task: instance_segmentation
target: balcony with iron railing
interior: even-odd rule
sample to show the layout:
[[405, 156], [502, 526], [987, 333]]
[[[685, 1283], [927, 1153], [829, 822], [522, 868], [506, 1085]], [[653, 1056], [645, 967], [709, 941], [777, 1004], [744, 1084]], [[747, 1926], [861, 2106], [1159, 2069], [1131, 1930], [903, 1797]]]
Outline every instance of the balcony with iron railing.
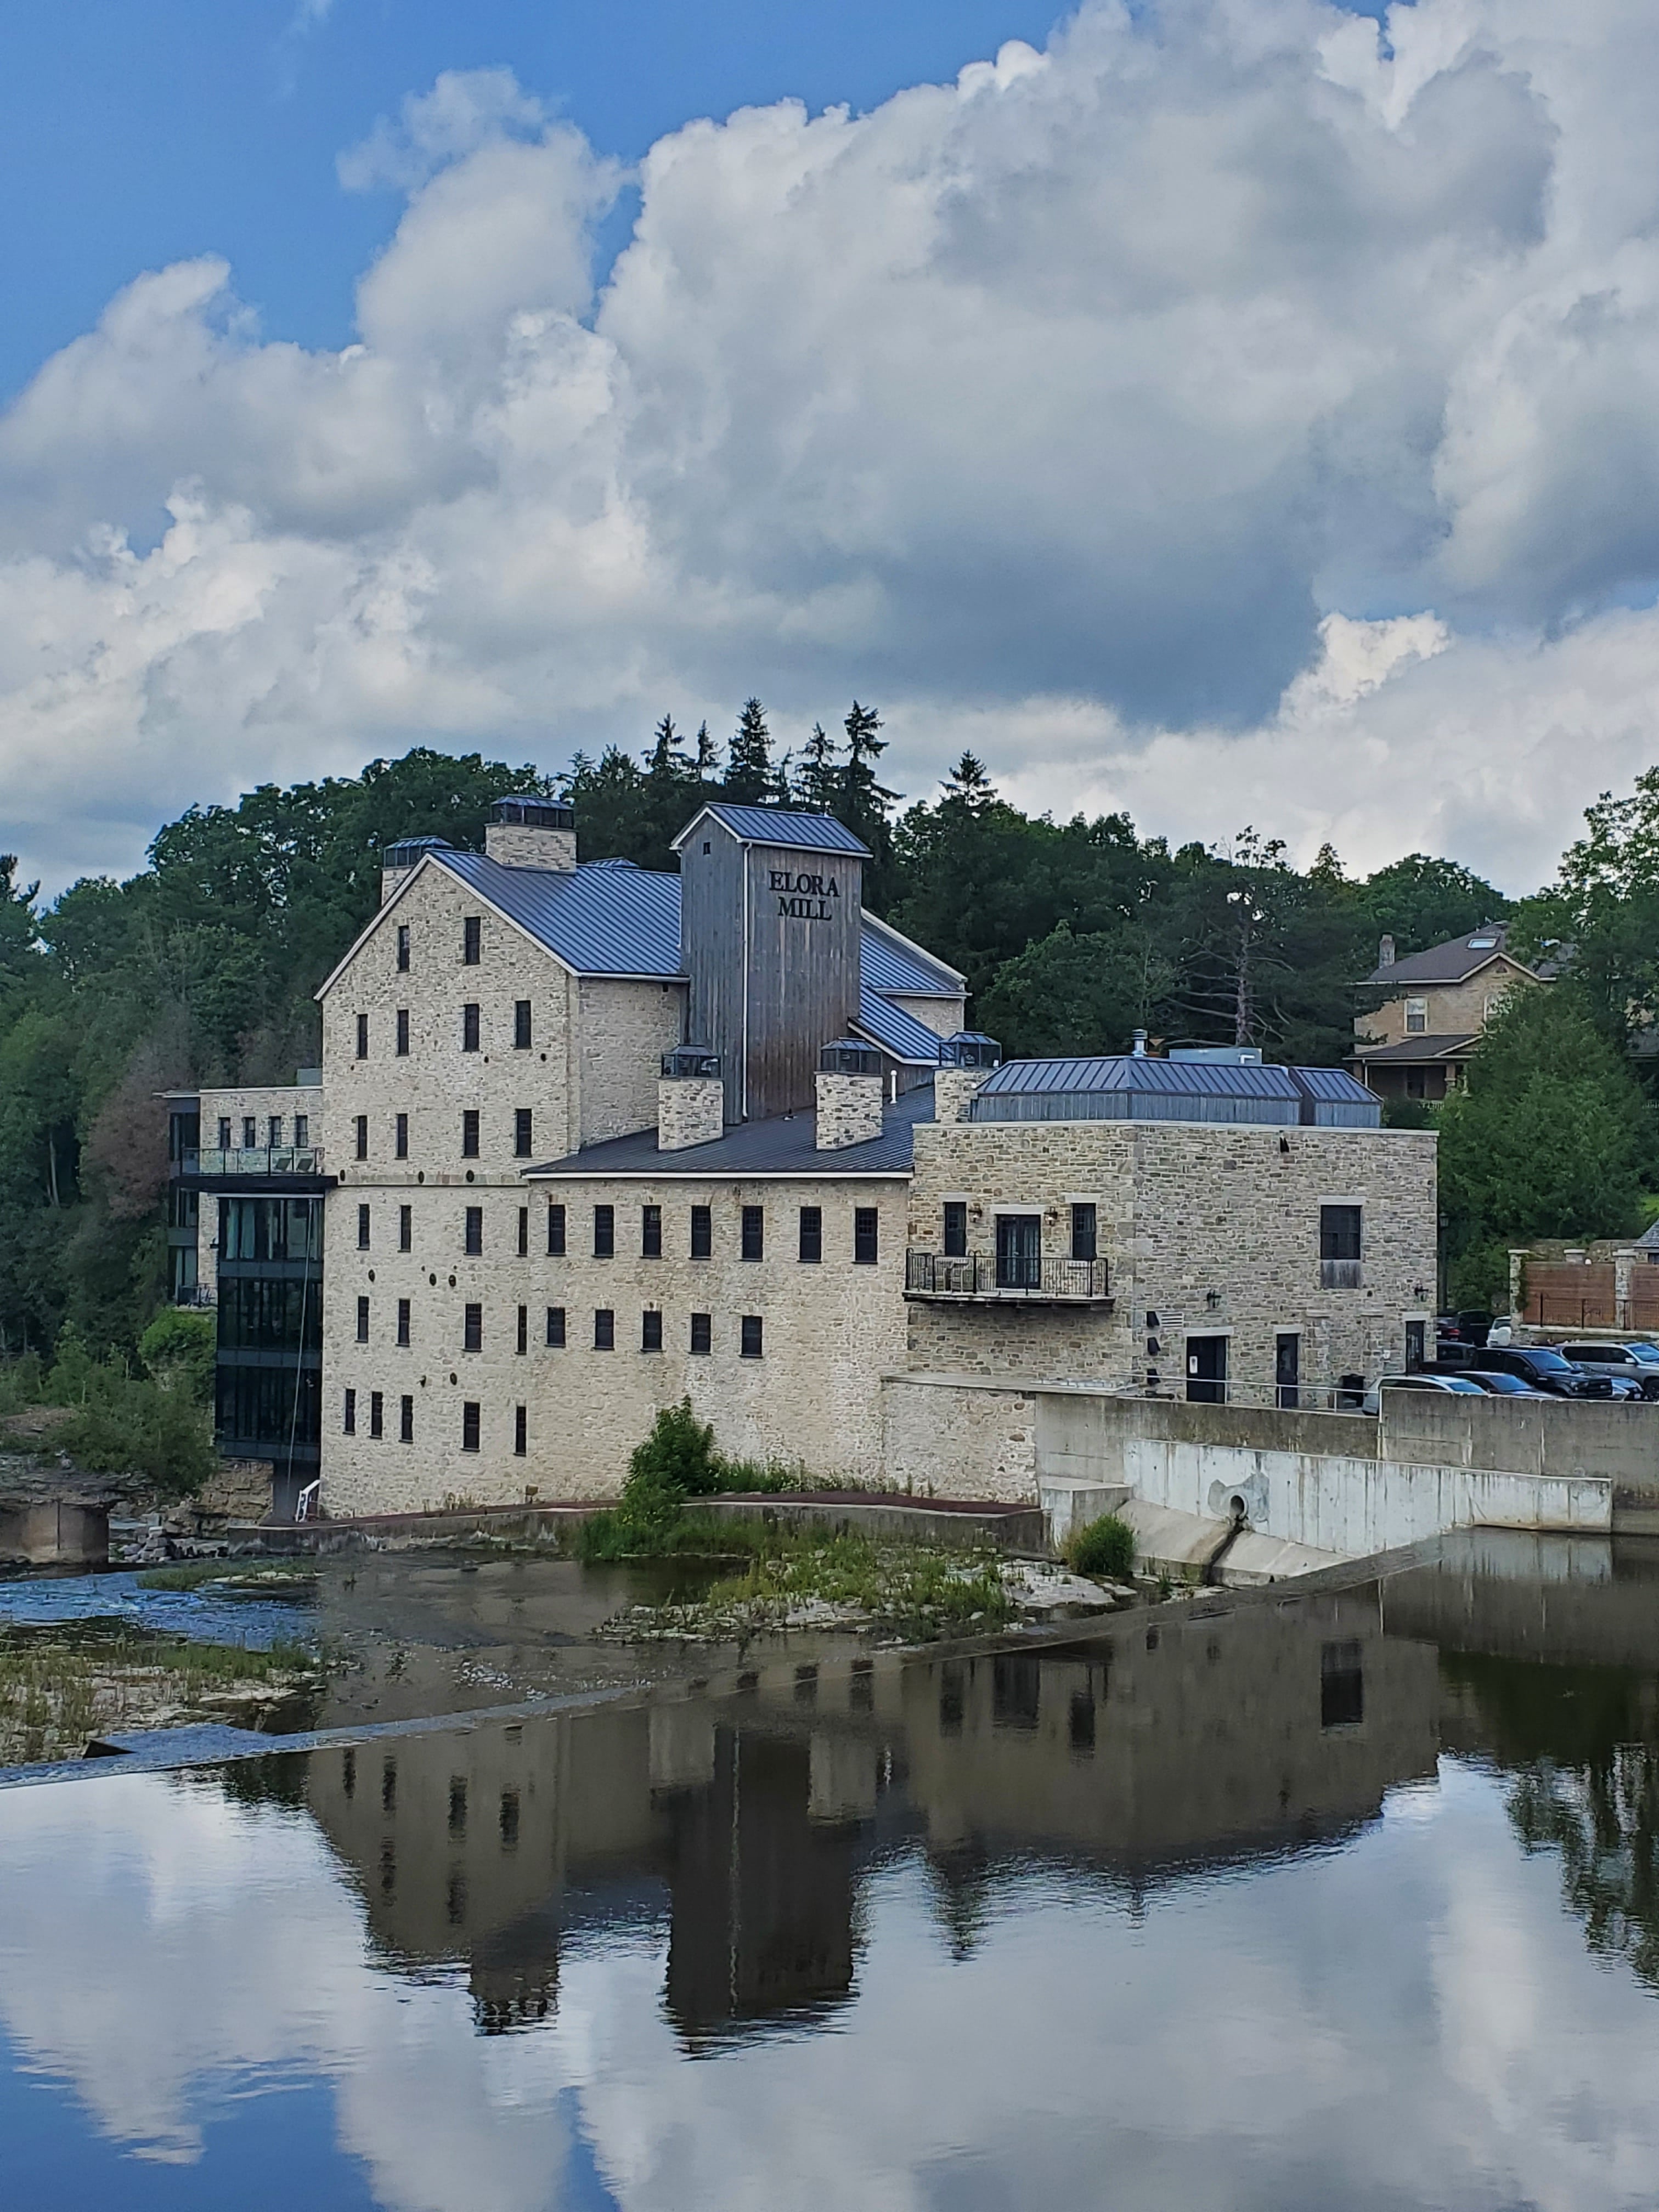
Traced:
[[184, 1149], [179, 1155], [179, 1171], [185, 1178], [294, 1177], [316, 1177], [324, 1172], [324, 1148], [319, 1145], [278, 1146]]
[[907, 1252], [905, 1294], [909, 1298], [956, 1303], [1087, 1304], [1100, 1308], [1109, 1307], [1108, 1263], [1103, 1259], [1087, 1260], [1024, 1254], [948, 1255], [913, 1248]]

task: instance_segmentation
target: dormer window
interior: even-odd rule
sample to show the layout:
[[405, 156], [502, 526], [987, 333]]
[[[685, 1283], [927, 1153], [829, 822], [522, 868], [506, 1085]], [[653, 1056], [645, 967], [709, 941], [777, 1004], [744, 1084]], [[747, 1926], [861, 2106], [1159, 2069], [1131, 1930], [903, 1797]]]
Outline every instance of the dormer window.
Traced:
[[1406, 1003], [1405, 1027], [1407, 1034], [1422, 1034], [1426, 1032], [1428, 1025], [1428, 1003], [1426, 998], [1407, 998]]

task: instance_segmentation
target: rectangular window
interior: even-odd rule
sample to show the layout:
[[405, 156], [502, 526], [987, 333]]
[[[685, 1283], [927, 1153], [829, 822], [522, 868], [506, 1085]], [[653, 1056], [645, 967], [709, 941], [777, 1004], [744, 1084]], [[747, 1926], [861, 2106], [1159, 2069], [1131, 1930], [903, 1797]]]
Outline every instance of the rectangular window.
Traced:
[[399, 1207], [399, 1224], [398, 1249], [400, 1252], [409, 1253], [412, 1249], [412, 1206], [405, 1205]]
[[283, 1144], [283, 1121], [282, 1115], [270, 1115], [268, 1120], [267, 1141], [269, 1147], [273, 1150], [282, 1149]]
[[482, 917], [477, 915], [464, 917], [464, 941], [463, 956], [464, 964], [475, 965], [481, 963]]
[[464, 1238], [464, 1251], [467, 1256], [481, 1256], [483, 1247], [483, 1210], [481, 1206], [468, 1206], [465, 1212]]
[[527, 1256], [529, 1249], [529, 1207], [524, 1206], [518, 1209], [518, 1231], [517, 1251], [519, 1256]]
[[609, 1259], [614, 1255], [614, 1207], [610, 1205], [596, 1205], [593, 1210], [593, 1254], [596, 1258]]
[[708, 1355], [712, 1348], [712, 1316], [707, 1313], [693, 1313], [690, 1317], [690, 1352], [695, 1355]]
[[514, 1049], [530, 1049], [532, 1042], [532, 1002], [526, 1000], [514, 1001]]
[[943, 1207], [942, 1252], [945, 1257], [966, 1257], [968, 1249], [967, 1235], [968, 1208], [965, 1201], [947, 1201]]
[[464, 1352], [479, 1353], [482, 1350], [482, 1303], [466, 1303], [464, 1311]]
[[481, 1048], [480, 1006], [476, 1002], [467, 1002], [462, 1007], [462, 1050], [465, 1053], [477, 1053]]
[[397, 1307], [397, 1343], [399, 1348], [409, 1348], [410, 1342], [411, 1322], [411, 1301], [407, 1298], [399, 1298]]
[[356, 1340], [360, 1343], [368, 1343], [369, 1335], [369, 1323], [370, 1303], [368, 1296], [362, 1295], [356, 1298]]
[[257, 1149], [258, 1141], [257, 1117], [249, 1115], [243, 1118], [242, 1127], [242, 1149], [250, 1151]]
[[233, 1148], [233, 1127], [230, 1117], [220, 1117], [218, 1122], [218, 1131], [219, 1150], [228, 1151]]
[[408, 1056], [410, 1052], [410, 1011], [406, 1008], [398, 1008], [396, 1012], [396, 1032], [395, 1052], [397, 1056]]
[[410, 963], [410, 933], [409, 924], [398, 926], [396, 943], [396, 965], [398, 972], [408, 972]]
[[1356, 1204], [1322, 1204], [1320, 1209], [1320, 1268], [1322, 1289], [1358, 1289], [1362, 1285], [1362, 1208]]
[[359, 1060], [365, 1060], [368, 1057], [369, 1045], [369, 1015], [366, 1012], [359, 1012], [356, 1018], [356, 1057]]
[[360, 1250], [370, 1249], [370, 1233], [371, 1219], [370, 1208], [368, 1204], [360, 1204], [357, 1207], [357, 1246]]
[[660, 1310], [648, 1309], [643, 1311], [641, 1318], [641, 1350], [645, 1352], [660, 1352], [663, 1347], [663, 1316]]
[[547, 1218], [547, 1251], [550, 1256], [563, 1256], [566, 1251], [566, 1210], [563, 1204], [549, 1205]]
[[707, 1205], [694, 1205], [690, 1210], [690, 1255], [693, 1260], [709, 1259], [712, 1250], [712, 1208]]
[[400, 1399], [400, 1416], [399, 1441], [404, 1443], [412, 1443], [414, 1440], [414, 1413], [415, 1400], [412, 1395], [403, 1395]]
[[297, 1149], [307, 1149], [309, 1145], [309, 1129], [308, 1115], [295, 1114], [294, 1126], [294, 1143]]
[[355, 1435], [356, 1428], [356, 1391], [348, 1388], [343, 1393], [343, 1434]]
[[1300, 1400], [1300, 1337], [1297, 1333], [1279, 1333], [1275, 1339], [1275, 1393], [1277, 1406], [1283, 1410], [1297, 1410]]
[[481, 1407], [477, 1401], [465, 1401], [462, 1409], [462, 1449], [464, 1452], [477, 1453], [480, 1448]]
[[857, 1265], [876, 1265], [878, 1259], [878, 1209], [872, 1207], [855, 1208], [854, 1218], [854, 1261]]
[[369, 1432], [372, 1439], [384, 1439], [384, 1396], [382, 1392], [376, 1390], [371, 1393], [370, 1402]]
[[562, 1348], [566, 1342], [566, 1315], [563, 1307], [549, 1306], [546, 1310], [546, 1343], [550, 1347]]
[[1405, 1003], [1406, 1020], [1405, 1025], [1407, 1034], [1423, 1034], [1428, 1030], [1428, 1003], [1425, 998], [1407, 998]]
[[745, 1261], [760, 1261], [763, 1257], [764, 1228], [764, 1209], [758, 1206], [746, 1206], [742, 1208], [741, 1221], [741, 1259]]
[[1071, 1206], [1071, 1256], [1073, 1261], [1092, 1262], [1097, 1258], [1097, 1211], [1094, 1202], [1079, 1202]]
[[407, 1159], [409, 1153], [409, 1116], [405, 1111], [395, 1115], [394, 1130], [394, 1155], [400, 1159]]
[[521, 1304], [517, 1309], [517, 1324], [516, 1351], [519, 1355], [527, 1354], [528, 1340], [528, 1307]]
[[740, 1349], [742, 1358], [757, 1358], [763, 1356], [763, 1320], [760, 1316], [742, 1316]]
[[514, 1157], [524, 1158], [532, 1157], [533, 1140], [533, 1123], [532, 1109], [519, 1108], [514, 1110]]
[[355, 1117], [355, 1156], [359, 1160], [366, 1160], [368, 1156], [368, 1115], [360, 1114]]
[[515, 1455], [525, 1456], [527, 1450], [527, 1407], [521, 1404], [515, 1407], [514, 1421], [514, 1449]]
[[662, 1254], [662, 1212], [660, 1205], [645, 1205], [641, 1210], [641, 1255], [647, 1258], [660, 1258]]
[[801, 1263], [817, 1264], [822, 1261], [822, 1208], [815, 1206], [800, 1207], [799, 1224], [799, 1259]]
[[461, 1156], [465, 1158], [477, 1158], [480, 1155], [480, 1117], [478, 1109], [462, 1110]]
[[598, 1351], [611, 1351], [614, 1347], [614, 1311], [611, 1310], [596, 1310], [594, 1316], [594, 1348]]

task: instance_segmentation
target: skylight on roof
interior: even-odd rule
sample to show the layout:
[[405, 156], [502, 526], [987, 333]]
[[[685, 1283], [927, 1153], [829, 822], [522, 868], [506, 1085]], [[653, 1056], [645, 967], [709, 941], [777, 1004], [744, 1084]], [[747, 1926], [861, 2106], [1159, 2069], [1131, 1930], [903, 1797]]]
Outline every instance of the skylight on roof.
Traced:
[[1475, 950], [1495, 949], [1498, 940], [1495, 935], [1473, 935], [1468, 941], [1468, 949]]

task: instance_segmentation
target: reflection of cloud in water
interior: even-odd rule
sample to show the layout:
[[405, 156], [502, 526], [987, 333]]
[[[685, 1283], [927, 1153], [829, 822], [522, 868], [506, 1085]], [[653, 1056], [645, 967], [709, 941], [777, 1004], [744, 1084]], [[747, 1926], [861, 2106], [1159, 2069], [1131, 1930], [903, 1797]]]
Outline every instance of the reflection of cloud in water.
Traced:
[[728, 2042], [690, 2057], [665, 2008], [663, 1923], [589, 1917], [564, 1936], [555, 2023], [520, 2035], [478, 2036], [464, 1971], [398, 1974], [370, 1954], [360, 1901], [307, 1814], [227, 1801], [216, 1783], [130, 1776], [0, 1798], [0, 2016], [28, 2066], [70, 2082], [103, 2132], [143, 2156], [191, 2160], [227, 2084], [240, 2093], [306, 2075], [332, 2086], [332, 2110], [298, 2112], [362, 2161], [389, 2212], [531, 2212], [594, 2198], [573, 2176], [586, 2158], [625, 2211], [973, 2212], [1013, 2203], [1093, 2204], [1109, 2186], [1115, 2212], [1516, 2202], [1563, 2212], [1651, 2203], [1659, 2171], [1659, 2011], [1626, 1970], [1599, 1967], [1559, 1905], [1558, 1865], [1517, 1852], [1499, 1779], [1449, 1764], [1438, 1792], [1413, 1790], [1343, 1849], [1218, 1869], [1151, 1892], [1133, 1914], [1122, 1891], [1066, 1869], [1005, 1873], [973, 1956], [953, 1961], [920, 1856], [883, 1861], [869, 1876], [854, 1997], [818, 2032]]

